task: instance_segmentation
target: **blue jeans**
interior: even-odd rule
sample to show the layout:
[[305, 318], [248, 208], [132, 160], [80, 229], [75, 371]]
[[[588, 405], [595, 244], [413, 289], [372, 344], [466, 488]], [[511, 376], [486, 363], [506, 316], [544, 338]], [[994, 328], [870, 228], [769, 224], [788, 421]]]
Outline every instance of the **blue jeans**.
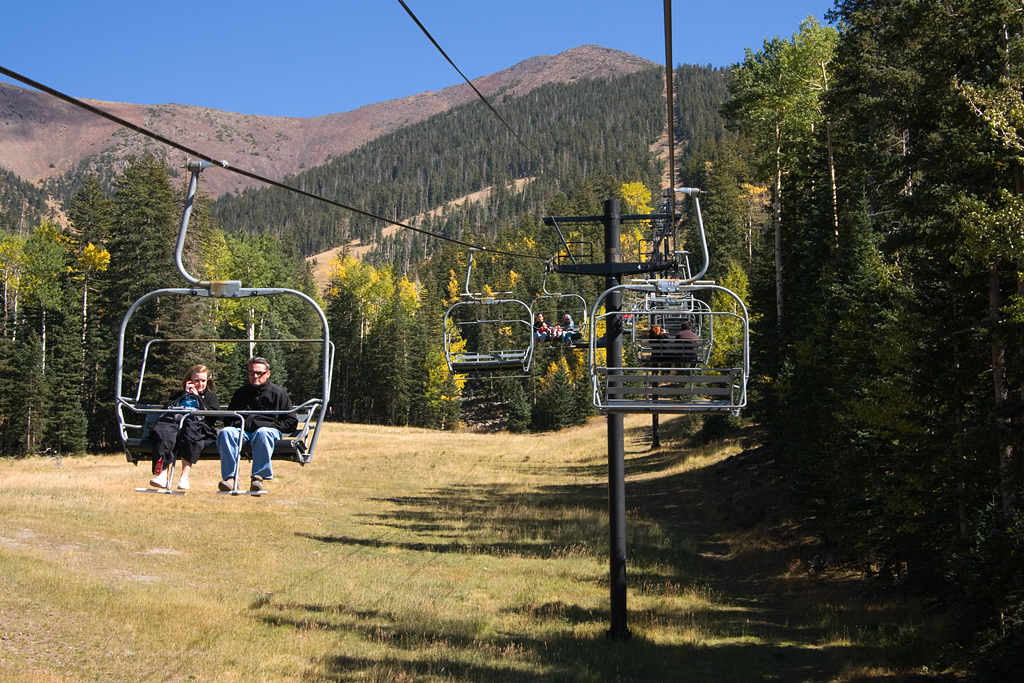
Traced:
[[217, 446], [221, 461], [222, 479], [237, 477], [239, 455], [243, 443], [247, 441], [251, 442], [252, 458], [252, 477], [259, 476], [264, 479], [273, 479], [271, 460], [276, 440], [281, 439], [281, 433], [278, 429], [262, 427], [253, 432], [245, 432], [236, 427], [224, 427], [217, 436]]

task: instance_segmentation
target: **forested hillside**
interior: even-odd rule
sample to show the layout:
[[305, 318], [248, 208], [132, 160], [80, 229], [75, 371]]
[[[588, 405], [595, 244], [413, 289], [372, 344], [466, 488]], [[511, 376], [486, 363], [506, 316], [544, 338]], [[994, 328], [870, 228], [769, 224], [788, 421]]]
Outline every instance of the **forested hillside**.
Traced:
[[[496, 192], [485, 215], [478, 217], [473, 229], [493, 240], [500, 221], [514, 221], [517, 215], [542, 213], [545, 200], [561, 190], [567, 191], [596, 174], [641, 180], [656, 187], [657, 180], [648, 149], [664, 128], [663, 72], [654, 68], [620, 78], [545, 85], [515, 99], [495, 98], [496, 109], [530, 148], [525, 149], [481, 102], [469, 103], [379, 138], [327, 164], [286, 179], [287, 183], [377, 215], [400, 221], [440, 206], [451, 200], [492, 185], [503, 188], [519, 177], [533, 178], [521, 194]], [[360, 216], [353, 216], [279, 189], [248, 190], [237, 197], [227, 196], [215, 203], [213, 213], [224, 228], [291, 236], [305, 254], [314, 254], [350, 240], [374, 241], [383, 225]], [[464, 226], [442, 222], [433, 229], [447, 236], [460, 237]], [[714, 116], [714, 107], [702, 102], [701, 116]]]
[[[91, 101], [100, 109], [241, 169], [274, 179], [322, 164], [333, 156], [348, 153], [372, 139], [476, 99], [473, 89], [464, 82], [444, 88], [363, 106], [351, 111], [301, 118], [254, 115], [174, 103], [154, 104]], [[86, 174], [97, 173], [106, 192], [113, 188], [110, 183], [131, 156], [140, 157], [148, 153], [180, 165], [185, 161], [180, 151], [81, 109], [67, 106], [59, 99], [31, 89], [0, 82], [0, 121], [5, 135], [0, 136], [0, 166], [31, 182], [44, 181], [50, 194], [65, 204], [80, 188]], [[607, 78], [634, 73], [654, 64], [635, 55], [595, 45], [580, 45], [555, 55], [538, 55], [491, 74], [474, 79], [474, 86], [485, 95], [520, 96], [543, 84]], [[249, 187], [263, 187], [258, 180], [229, 172], [207, 179], [208, 191], [215, 197]]]
[[744, 154], [770, 193], [774, 239], [764, 239], [760, 261], [755, 249], [752, 288], [759, 396], [754, 406], [794, 495], [818, 521], [824, 552], [906, 593], [923, 596], [948, 618], [953, 645], [936, 666], [969, 663], [978, 681], [1016, 681], [1024, 670], [1024, 468], [1024, 393], [1022, 201], [1024, 43], [1019, 4], [998, 2], [854, 2], [838, 3], [835, 32], [808, 20], [790, 40], [771, 40], [733, 69], [726, 114], [745, 140]]
[[49, 195], [31, 183], [23, 181], [11, 172], [0, 169], [0, 233], [16, 232], [37, 225], [43, 216], [51, 215], [52, 211], [48, 203]]

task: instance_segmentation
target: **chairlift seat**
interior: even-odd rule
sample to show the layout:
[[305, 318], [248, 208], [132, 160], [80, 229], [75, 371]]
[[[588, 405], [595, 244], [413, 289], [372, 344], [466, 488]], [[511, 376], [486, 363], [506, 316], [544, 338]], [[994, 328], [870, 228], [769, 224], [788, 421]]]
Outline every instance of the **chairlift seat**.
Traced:
[[[287, 460], [297, 462], [303, 465], [310, 461], [308, 438], [313, 415], [319, 408], [319, 401], [310, 401], [296, 407], [295, 413], [298, 424], [296, 429], [282, 435], [281, 439], [276, 440], [272, 457], [277, 460]], [[134, 464], [151, 457], [154, 445], [151, 435], [152, 426], [167, 409], [160, 405], [146, 405], [140, 404], [134, 407], [140, 410], [160, 412], [142, 412], [146, 417], [143, 425], [124, 425], [136, 431], [141, 430], [140, 436], [123, 439], [127, 460]], [[210, 441], [200, 453], [200, 459], [208, 460], [220, 458], [215, 441]], [[242, 458], [251, 460], [251, 444], [247, 440], [242, 446]], [[189, 413], [200, 415], [205, 411], [193, 411]]]
[[640, 339], [636, 346], [637, 361], [643, 366], [660, 365], [672, 363], [695, 363], [704, 356], [705, 341], [700, 339], [654, 338]]
[[522, 370], [528, 356], [528, 350], [508, 350], [506, 351], [478, 352], [474, 353], [452, 353], [450, 359], [451, 370], [453, 374], [462, 374], [470, 372], [504, 370]]

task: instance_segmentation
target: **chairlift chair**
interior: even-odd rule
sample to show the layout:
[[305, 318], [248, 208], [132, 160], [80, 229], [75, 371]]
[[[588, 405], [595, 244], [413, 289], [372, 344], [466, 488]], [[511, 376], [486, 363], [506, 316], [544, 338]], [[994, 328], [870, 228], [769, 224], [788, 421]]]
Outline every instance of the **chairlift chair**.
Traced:
[[549, 292], [546, 287], [547, 269], [542, 279], [542, 293], [536, 296], [532, 301], [530, 307], [534, 315], [540, 313], [546, 315], [554, 314], [554, 319], [550, 321], [554, 325], [561, 325], [565, 314], [571, 315], [574, 326], [574, 331], [568, 341], [563, 339], [562, 343], [573, 348], [586, 348], [589, 335], [589, 314], [586, 300], [579, 294], [569, 293]]
[[[134, 464], [150, 457], [153, 447], [149, 429], [161, 413], [174, 412], [160, 403], [144, 401], [142, 394], [147, 362], [154, 347], [161, 344], [287, 343], [319, 345], [321, 351], [321, 386], [319, 394], [303, 401], [286, 413], [295, 415], [299, 423], [296, 432], [284, 435], [275, 445], [274, 458], [295, 460], [301, 464], [309, 462], [314, 455], [329, 401], [334, 350], [326, 317], [319, 305], [305, 293], [291, 289], [266, 287], [254, 288], [242, 287], [239, 281], [199, 281], [186, 271], [181, 258], [200, 171], [214, 164], [197, 161], [186, 164], [191, 176], [175, 250], [176, 262], [179, 272], [191, 286], [184, 288], [168, 288], [147, 293], [132, 304], [124, 315], [119, 332], [116, 363], [115, 406], [119, 430], [128, 461]], [[276, 296], [295, 296], [314, 308], [321, 322], [323, 336], [311, 339], [174, 339], [157, 338], [148, 340], [144, 347], [142, 364], [134, 393], [129, 395], [124, 392], [125, 371], [124, 360], [126, 331], [131, 317], [145, 303], [160, 296], [226, 298], [239, 299], [249, 297]], [[221, 417], [226, 425], [238, 424], [254, 411], [192, 410], [189, 415]], [[201, 458], [219, 458], [216, 448], [212, 446], [202, 451]], [[247, 443], [242, 454], [249, 453]], [[262, 413], [272, 413], [276, 411], [258, 411]]]
[[[737, 415], [746, 404], [746, 387], [749, 374], [749, 318], [742, 300], [726, 288], [707, 284], [683, 284], [677, 280], [653, 280], [646, 284], [626, 284], [609, 289], [598, 298], [592, 310], [592, 319], [597, 323], [619, 313], [598, 313], [608, 295], [616, 291], [661, 295], [660, 307], [647, 311], [634, 311], [632, 318], [634, 353], [617, 368], [598, 363], [597, 340], [592, 332], [590, 339], [590, 363], [594, 405], [604, 413], [654, 413], [663, 414], [696, 413]], [[731, 367], [711, 367], [708, 362], [711, 349], [711, 331], [727, 318], [739, 322], [738, 361]], [[653, 340], [643, 333], [650, 328], [645, 322], [650, 316], [663, 321], [700, 319], [699, 339], [694, 341], [673, 338]], [[735, 311], [705, 309], [695, 303], [700, 293], [717, 291], [730, 296], [735, 302]], [[666, 297], [669, 292], [691, 296]]]
[[528, 375], [534, 349], [532, 308], [524, 302], [511, 297], [511, 292], [470, 293], [469, 283], [475, 249], [471, 249], [464, 291], [461, 299], [450, 306], [444, 316], [444, 350], [449, 371], [454, 375], [470, 375], [476, 377], [511, 377]]

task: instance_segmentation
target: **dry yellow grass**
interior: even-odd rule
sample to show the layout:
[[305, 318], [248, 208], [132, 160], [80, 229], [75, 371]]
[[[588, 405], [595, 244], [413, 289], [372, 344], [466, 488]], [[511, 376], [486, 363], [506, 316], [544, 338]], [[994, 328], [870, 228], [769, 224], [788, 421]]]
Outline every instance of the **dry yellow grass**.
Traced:
[[[279, 462], [267, 497], [215, 496], [218, 465], [204, 460], [195, 468], [187, 497], [135, 493], [149, 478], [146, 467], [135, 468], [118, 456], [0, 461], [0, 679], [23, 682], [108, 681], [613, 681], [886, 680], [886, 658], [877, 641], [857, 636], [859, 625], [822, 609], [834, 594], [810, 598], [788, 613], [776, 600], [806, 575], [776, 571], [758, 592], [735, 573], [744, 548], [709, 530], [725, 512], [714, 510], [713, 473], [740, 450], [736, 442], [687, 452], [674, 441], [660, 451], [648, 451], [644, 418], [627, 420], [630, 643], [609, 643], [604, 637], [608, 624], [606, 465], [604, 420], [555, 434], [530, 435], [451, 433], [357, 425], [326, 425], [315, 461], [306, 467]], [[875, 620], [891, 618], [885, 604], [857, 611]], [[773, 552], [750, 540], [750, 552]]]

